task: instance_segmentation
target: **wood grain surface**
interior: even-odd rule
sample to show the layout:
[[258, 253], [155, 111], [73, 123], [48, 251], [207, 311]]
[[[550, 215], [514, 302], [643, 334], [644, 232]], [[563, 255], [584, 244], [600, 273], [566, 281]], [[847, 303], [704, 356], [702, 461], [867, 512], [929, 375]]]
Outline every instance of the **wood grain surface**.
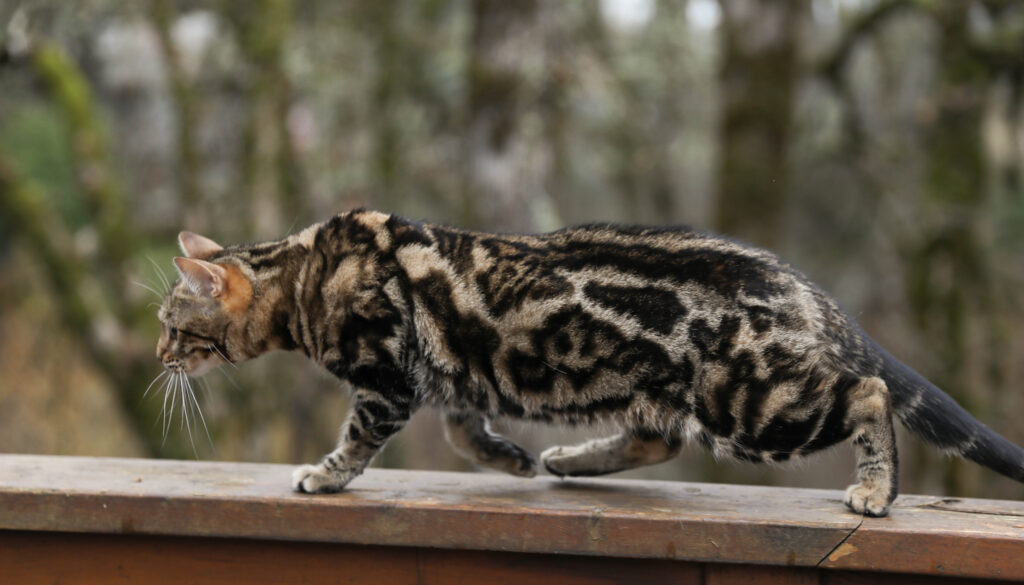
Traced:
[[[857, 582], [859, 572], [881, 578], [883, 573], [1024, 580], [1024, 503], [901, 495], [888, 519], [863, 518], [844, 510], [839, 491], [603, 479], [562, 481], [548, 477], [521, 479], [501, 475], [370, 470], [343, 493], [330, 496], [297, 495], [289, 490], [290, 466], [255, 464], [11, 455], [0, 455], [0, 532], [0, 575], [17, 558], [28, 562], [32, 555], [11, 552], [20, 541], [24, 550], [47, 539], [67, 539], [83, 549], [84, 558], [99, 560], [105, 543], [146, 542], [184, 550], [192, 542], [244, 548], [233, 557], [267, 559], [258, 547], [271, 547], [283, 558], [310, 556], [309, 562], [295, 561], [305, 568], [316, 566], [313, 551], [329, 549], [342, 556], [356, 550], [395, 555], [383, 570], [415, 570], [421, 582], [461, 582], [442, 578], [451, 563], [437, 561], [446, 554], [507, 576], [512, 569], [550, 571], [585, 557], [605, 557], [586, 581], [556, 580], [560, 583], [599, 583], [643, 558], [669, 561], [677, 582], [738, 583], [736, 570], [747, 575], [745, 582]], [[582, 577], [589, 575], [582, 564], [569, 573]], [[400, 558], [419, 559], [405, 569]], [[408, 582], [399, 576], [378, 582]], [[440, 577], [424, 581], [424, 571]]]

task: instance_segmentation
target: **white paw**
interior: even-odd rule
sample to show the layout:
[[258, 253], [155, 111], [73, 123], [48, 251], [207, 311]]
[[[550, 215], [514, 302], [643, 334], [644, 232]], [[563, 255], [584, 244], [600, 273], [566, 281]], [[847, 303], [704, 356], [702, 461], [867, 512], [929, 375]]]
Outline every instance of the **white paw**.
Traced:
[[320, 493], [332, 493], [341, 491], [351, 478], [345, 476], [336, 472], [329, 472], [323, 466], [319, 465], [304, 465], [296, 469], [292, 475], [292, 487], [295, 492], [315, 494]]
[[570, 448], [559, 446], [546, 449], [542, 452], [540, 456], [542, 463], [548, 472], [559, 477], [563, 477], [571, 474], [572, 470], [566, 464], [570, 458], [567, 452]]
[[855, 484], [848, 487], [845, 493], [844, 502], [853, 512], [874, 517], [882, 517], [887, 515], [889, 511], [889, 490], [878, 486], [871, 487], [863, 484]]

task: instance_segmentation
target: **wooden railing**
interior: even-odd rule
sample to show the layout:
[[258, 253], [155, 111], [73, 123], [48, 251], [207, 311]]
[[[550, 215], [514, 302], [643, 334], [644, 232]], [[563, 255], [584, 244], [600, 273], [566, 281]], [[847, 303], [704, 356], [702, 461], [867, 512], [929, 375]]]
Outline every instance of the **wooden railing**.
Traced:
[[437, 584], [542, 583], [573, 584], [878, 583], [926, 582], [907, 574], [953, 577], [943, 583], [976, 583], [982, 580], [1024, 580], [1024, 503], [901, 495], [888, 519], [862, 518], [844, 510], [837, 491], [620, 480], [519, 479], [501, 475], [370, 470], [341, 495], [311, 496], [289, 492], [290, 467], [279, 465], [0, 455], [0, 584], [91, 583], [296, 583]]

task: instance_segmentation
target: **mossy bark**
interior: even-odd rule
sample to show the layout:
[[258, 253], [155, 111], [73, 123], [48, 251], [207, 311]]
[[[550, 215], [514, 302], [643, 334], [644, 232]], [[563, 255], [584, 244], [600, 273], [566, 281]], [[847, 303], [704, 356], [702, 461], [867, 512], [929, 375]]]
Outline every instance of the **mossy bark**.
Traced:
[[[989, 260], [984, 241], [984, 215], [987, 199], [987, 191], [982, 126], [988, 74], [970, 51], [968, 6], [950, 3], [935, 5], [932, 16], [938, 30], [938, 81], [925, 117], [924, 138], [926, 161], [922, 207], [927, 227], [920, 240], [910, 248], [907, 259], [909, 303], [917, 326], [939, 365], [931, 375], [933, 381], [971, 412], [979, 412], [983, 402], [981, 393], [971, 391], [966, 373], [972, 358], [968, 342], [971, 321], [977, 318], [992, 324], [997, 309], [992, 302], [992, 276], [986, 264]], [[940, 462], [945, 490], [951, 494], [968, 493], [977, 478], [958, 460]]]
[[239, 35], [240, 47], [251, 69], [252, 77], [247, 96], [248, 114], [244, 138], [245, 157], [241, 168], [242, 190], [255, 212], [248, 215], [254, 223], [247, 228], [248, 236], [277, 237], [286, 226], [276, 224], [275, 219], [286, 217], [301, 225], [309, 224], [311, 217], [302, 167], [289, 135], [288, 120], [292, 97], [292, 87], [285, 68], [284, 57], [294, 18], [295, 3], [291, 0], [261, 0], [254, 2], [227, 0], [223, 4], [223, 13]]
[[474, 0], [471, 4], [471, 27], [466, 75], [466, 115], [464, 128], [465, 204], [464, 215], [468, 222], [485, 228], [513, 231], [531, 231], [534, 225], [532, 202], [543, 194], [531, 191], [535, 183], [531, 174], [538, 171], [538, 165], [527, 164], [526, 160], [532, 153], [523, 116], [540, 87], [529, 74], [530, 70], [540, 70], [543, 61], [542, 28], [539, 21], [540, 7], [536, 1], [508, 2], [501, 0]]
[[112, 166], [106, 132], [93, 99], [91, 89], [79, 69], [57, 45], [43, 42], [33, 49], [31, 59], [35, 74], [44, 82], [54, 103], [65, 118], [74, 155], [78, 183], [89, 215], [94, 218], [100, 244], [99, 254], [104, 260], [98, 269], [107, 273], [113, 283], [124, 279], [120, 269], [131, 246], [124, 195]]
[[720, 154], [716, 208], [716, 226], [718, 230], [770, 248], [778, 248], [782, 241], [787, 183], [787, 157], [791, 134], [795, 88], [799, 77], [798, 26], [807, 8], [807, 1], [758, 0], [753, 2], [724, 0], [721, 33], [723, 41], [723, 58], [720, 73], [723, 100], [720, 127]]

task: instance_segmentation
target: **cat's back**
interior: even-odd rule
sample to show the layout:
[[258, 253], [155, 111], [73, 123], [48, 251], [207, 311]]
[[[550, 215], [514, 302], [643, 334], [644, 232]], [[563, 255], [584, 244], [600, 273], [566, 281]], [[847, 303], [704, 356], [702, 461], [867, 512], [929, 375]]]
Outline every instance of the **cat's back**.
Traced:
[[630, 338], [643, 337], [666, 341], [726, 325], [741, 337], [765, 339], [775, 333], [804, 346], [828, 337], [822, 321], [843, 316], [831, 300], [800, 273], [768, 251], [683, 226], [659, 227], [596, 223], [535, 235], [474, 232], [426, 224], [422, 252], [406, 255], [415, 261], [411, 271], [431, 280], [431, 289], [444, 291], [463, 312], [477, 312], [487, 321], [507, 330], [550, 329], [567, 320], [599, 324]]
[[[770, 252], [709, 233], [682, 226], [659, 227], [602, 223], [592, 223], [538, 235], [474, 233], [437, 226], [430, 227], [441, 261], [452, 266], [457, 277], [480, 289], [488, 301], [490, 312], [500, 315], [515, 307], [561, 297], [599, 302], [617, 296], [619, 302], [629, 302], [628, 297], [667, 293], [686, 296], [695, 305], [719, 310], [734, 307], [804, 302], [814, 306], [818, 290], [804, 276]], [[520, 290], [520, 295], [501, 295], [499, 290]]]

